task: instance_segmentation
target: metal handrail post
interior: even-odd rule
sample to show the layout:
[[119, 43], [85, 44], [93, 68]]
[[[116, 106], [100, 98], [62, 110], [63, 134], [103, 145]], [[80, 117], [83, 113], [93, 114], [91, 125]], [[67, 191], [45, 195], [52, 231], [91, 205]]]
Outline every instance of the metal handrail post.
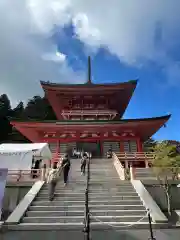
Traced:
[[84, 230], [84, 234], [85, 240], [90, 240], [90, 222], [89, 207], [89, 187], [90, 171], [90, 159], [88, 159], [87, 170], [87, 178], [86, 183], [85, 198], [85, 213], [84, 224], [85, 222]]
[[149, 226], [150, 236], [149, 240], [156, 240], [156, 239], [153, 234], [152, 224], [151, 219], [150, 213], [148, 209], [148, 216]]

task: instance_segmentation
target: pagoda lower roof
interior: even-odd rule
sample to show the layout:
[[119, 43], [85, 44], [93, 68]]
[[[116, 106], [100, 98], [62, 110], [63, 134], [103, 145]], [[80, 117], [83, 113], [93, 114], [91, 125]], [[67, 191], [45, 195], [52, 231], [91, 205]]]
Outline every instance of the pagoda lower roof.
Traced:
[[20, 120], [17, 120], [11, 121], [11, 124], [21, 132], [24, 134], [26, 130], [37, 131], [42, 131], [47, 132], [47, 130], [50, 131], [62, 131], [60, 132], [67, 131], [82, 131], [83, 129], [87, 131], [105, 131], [108, 129], [114, 131], [122, 132], [125, 131], [130, 131], [134, 132], [136, 136], [140, 137], [141, 139], [145, 141], [146, 140], [154, 134], [167, 122], [171, 115], [166, 115], [164, 116], [152, 118], [130, 119], [124, 119], [112, 121], [103, 120], [97, 121], [88, 120], [82, 121], [71, 120], [55, 121], [33, 121], [35, 120], [25, 122]]

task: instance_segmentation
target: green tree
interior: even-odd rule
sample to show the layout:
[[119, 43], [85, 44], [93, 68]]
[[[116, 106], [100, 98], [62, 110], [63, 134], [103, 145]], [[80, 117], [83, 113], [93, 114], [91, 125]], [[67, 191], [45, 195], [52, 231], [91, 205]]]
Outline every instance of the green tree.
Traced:
[[143, 147], [144, 152], [152, 152], [153, 151], [155, 146], [156, 146], [157, 143], [153, 138], [149, 138], [148, 140], [144, 142]]
[[25, 118], [24, 113], [25, 115], [24, 108], [24, 103], [22, 101], [13, 109], [13, 113], [12, 114], [14, 118], [18, 118], [23, 119]]
[[180, 172], [180, 154], [178, 153], [176, 145], [169, 144], [168, 141], [162, 141], [164, 142], [157, 143], [154, 148], [155, 158], [154, 156], [153, 162], [153, 166], [161, 187], [163, 188], [165, 193], [167, 202], [168, 213], [170, 216], [172, 212], [171, 205], [171, 185], [169, 181], [170, 180], [174, 180], [178, 179], [178, 175]]
[[7, 95], [3, 93], [0, 97], [0, 132], [1, 130], [0, 139], [0, 143], [9, 142], [29, 142], [29, 140], [24, 137], [21, 133], [11, 126], [10, 121], [19, 119], [23, 121], [36, 120], [41, 120], [39, 121], [48, 120], [56, 120], [56, 117], [52, 108], [48, 101], [45, 97], [35, 96], [31, 99], [29, 100], [27, 105], [25, 107], [23, 102], [22, 101], [13, 109], [11, 108], [11, 104], [9, 99]]
[[54, 113], [47, 99], [43, 98], [39, 96], [34, 96], [33, 98], [29, 100], [26, 107], [24, 111], [25, 112], [25, 116], [29, 119], [40, 120], [55, 120], [56, 118]]
[[12, 131], [12, 127], [9, 122], [8, 117], [12, 115], [12, 111], [10, 101], [7, 95], [6, 94], [2, 94], [0, 97], [0, 133], [1, 131], [0, 138], [0, 144], [8, 139], [8, 134]]
[[7, 116], [11, 114], [11, 106], [10, 101], [7, 95], [6, 94], [2, 94], [0, 97], [0, 117], [2, 118]]

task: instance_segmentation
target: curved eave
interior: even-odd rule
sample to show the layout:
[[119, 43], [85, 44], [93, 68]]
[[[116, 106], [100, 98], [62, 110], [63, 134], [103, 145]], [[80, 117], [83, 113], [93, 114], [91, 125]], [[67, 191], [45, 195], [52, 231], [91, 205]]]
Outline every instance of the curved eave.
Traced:
[[41, 85], [44, 90], [52, 90], [56, 91], [61, 90], [70, 90], [74, 91], [75, 89], [77, 90], [81, 89], [83, 90], [88, 88], [89, 89], [102, 89], [100, 88], [107, 89], [117, 89], [132, 88], [132, 91], [136, 87], [138, 80], [131, 80], [127, 82], [118, 83], [104, 84], [98, 84], [90, 83], [92, 84], [87, 83], [81, 84], [74, 84], [60, 83], [62, 84], [57, 83], [53, 83], [42, 81], [40, 81]]
[[25, 124], [25, 125], [29, 124], [30, 125], [34, 124], [41, 125], [45, 123], [49, 124], [64, 125], [89, 125], [107, 124], [120, 124], [130, 122], [135, 122], [133, 123], [140, 122], [151, 122], [158, 121], [167, 122], [171, 116], [171, 114], [167, 114], [169, 115], [166, 115], [158, 117], [147, 118], [131, 119], [123, 119], [114, 121], [100, 120], [101, 121], [87, 120], [82, 121], [80, 120], [78, 121], [74, 120], [58, 121], [54, 120], [50, 121], [44, 120], [44, 121], [32, 119], [33, 120], [24, 121], [17, 119], [9, 118], [10, 121], [12, 125], [21, 124]]
[[67, 121], [55, 122], [50, 121], [38, 122], [31, 121], [27, 122], [17, 121], [11, 121], [11, 124], [19, 131], [30, 140], [35, 142], [38, 141], [37, 132], [40, 131], [46, 132], [49, 131], [59, 131], [61, 132], [66, 131], [87, 130], [92, 131], [93, 128], [96, 131], [104, 131], [104, 129], [107, 129], [115, 131], [122, 132], [131, 131], [139, 138], [143, 141], [145, 141], [154, 134], [167, 122], [171, 115], [161, 116], [161, 117], [141, 119], [129, 119], [117, 121], [103, 121], [99, 122], [95, 121]]

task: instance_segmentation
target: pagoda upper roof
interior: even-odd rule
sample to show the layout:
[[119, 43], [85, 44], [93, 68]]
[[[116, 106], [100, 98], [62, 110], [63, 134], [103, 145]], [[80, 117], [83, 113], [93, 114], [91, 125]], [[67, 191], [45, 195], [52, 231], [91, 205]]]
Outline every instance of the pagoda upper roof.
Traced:
[[32, 132], [32, 128], [41, 130], [52, 129], [57, 129], [55, 130], [62, 129], [60, 130], [66, 129], [67, 124], [68, 126], [68, 130], [70, 131], [74, 129], [76, 130], [80, 128], [80, 129], [85, 127], [84, 125], [86, 125], [86, 129], [91, 129], [94, 127], [98, 127], [98, 132], [103, 126], [103, 129], [109, 128], [123, 130], [121, 131], [127, 130], [131, 130], [135, 132], [141, 139], [145, 141], [146, 140], [157, 132], [169, 119], [171, 115], [165, 115], [165, 116], [149, 118], [133, 119], [124, 119], [112, 121], [103, 120], [99, 121], [86, 120], [84, 121], [79, 120], [79, 121], [72, 120], [68, 121], [62, 120], [64, 121], [36, 121], [36, 123], [33, 119], [32, 121], [25, 122], [18, 120], [11, 121], [11, 124], [15, 127], [16, 127], [20, 130], [21, 128], [25, 130], [25, 128], [30, 128]]
[[67, 90], [82, 89], [86, 88], [93, 89], [102, 89], [100, 88], [109, 89], [125, 89], [130, 88], [133, 90], [134, 90], [136, 86], [138, 81], [136, 80], [130, 80], [127, 82], [116, 83], [112, 83], [96, 84], [89, 81], [84, 83], [69, 84], [67, 83], [54, 83], [47, 81], [40, 81], [41, 85], [45, 91], [47, 89], [58, 90], [62, 90], [60, 89]]
[[[101, 98], [101, 96], [108, 97], [108, 99], [111, 99], [110, 102], [114, 102], [113, 105], [113, 110], [116, 110], [118, 113], [120, 118], [122, 117], [129, 103], [137, 84], [137, 80], [132, 80], [130, 81], [121, 83], [101, 84], [95, 84], [90, 81], [87, 82], [83, 84], [77, 84], [57, 83], [53, 83], [41, 81], [42, 88], [43, 88], [47, 98], [49, 101], [52, 107], [55, 112], [58, 119], [61, 119], [61, 111], [63, 110], [63, 106], [60, 106], [64, 103], [63, 102], [61, 98], [66, 97], [70, 99], [70, 101], [72, 97], [78, 97], [76, 96], [85, 97], [91, 95], [92, 97]], [[56, 108], [56, 105], [58, 101], [59, 106], [60, 107]]]

